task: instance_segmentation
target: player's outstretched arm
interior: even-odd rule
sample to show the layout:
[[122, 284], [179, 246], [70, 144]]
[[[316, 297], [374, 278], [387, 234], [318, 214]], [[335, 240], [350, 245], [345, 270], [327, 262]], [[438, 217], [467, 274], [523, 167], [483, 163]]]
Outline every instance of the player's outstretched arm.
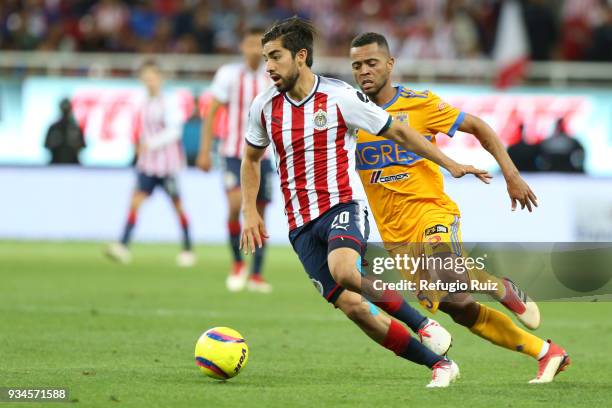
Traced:
[[388, 138], [406, 149], [415, 153], [422, 157], [430, 160], [444, 168], [455, 178], [459, 178], [467, 174], [473, 174], [485, 183], [489, 183], [491, 176], [487, 171], [476, 168], [470, 165], [463, 165], [456, 162], [449, 157], [445, 155], [442, 151], [416, 131], [405, 124], [398, 121], [393, 121], [389, 129], [380, 136]]
[[262, 248], [263, 240], [268, 238], [264, 222], [257, 209], [256, 200], [260, 185], [260, 162], [266, 149], [258, 148], [246, 144], [241, 166], [241, 183], [243, 222], [243, 229], [241, 237], [240, 248], [244, 250], [245, 254], [249, 252], [254, 253], [257, 248]]
[[201, 128], [200, 147], [196, 162], [197, 167], [207, 172], [211, 169], [212, 163], [211, 152], [212, 148], [214, 124], [214, 120], [221, 103], [217, 98], [213, 97], [207, 113], [204, 119], [204, 122]]
[[508, 191], [511, 201], [512, 211], [516, 210], [517, 206], [517, 202], [521, 204], [521, 209], [527, 208], [530, 213], [533, 207], [538, 207], [537, 198], [527, 183], [523, 180], [499, 138], [491, 127], [481, 119], [470, 114], [466, 114], [465, 118], [459, 128], [460, 131], [473, 134], [479, 141], [482, 146], [486, 150], [494, 157], [498, 164], [506, 181]]

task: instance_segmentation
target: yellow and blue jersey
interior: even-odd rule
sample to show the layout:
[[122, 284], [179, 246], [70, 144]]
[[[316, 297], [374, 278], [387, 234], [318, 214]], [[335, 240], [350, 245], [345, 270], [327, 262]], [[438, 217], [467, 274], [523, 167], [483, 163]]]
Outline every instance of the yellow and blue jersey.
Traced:
[[[457, 206], [444, 191], [443, 175], [438, 165], [407, 150], [390, 140], [360, 130], [358, 134], [357, 157], [357, 167], [373, 214], [382, 238], [386, 242], [422, 242], [423, 228], [429, 218], [446, 214], [460, 215]], [[464, 113], [441, 100], [437, 95], [428, 91], [417, 92], [398, 85], [395, 97], [382, 107], [396, 120], [404, 122], [435, 144], [437, 133], [444, 133], [452, 137], [464, 120]]]

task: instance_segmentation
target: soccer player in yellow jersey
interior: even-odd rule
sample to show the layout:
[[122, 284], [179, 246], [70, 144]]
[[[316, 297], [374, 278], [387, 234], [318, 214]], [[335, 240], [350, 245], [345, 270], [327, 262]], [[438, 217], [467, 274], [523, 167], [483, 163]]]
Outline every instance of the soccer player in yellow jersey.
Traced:
[[[442, 172], [437, 165], [416, 155], [383, 138], [360, 131], [358, 136], [357, 165], [373, 214], [384, 243], [448, 243], [447, 248], [458, 256], [462, 255], [459, 224], [459, 208], [444, 191]], [[375, 32], [358, 35], [351, 43], [350, 57], [355, 80], [363, 92], [375, 103], [390, 112], [395, 120], [404, 121], [435, 144], [437, 133], [444, 133], [452, 137], [457, 130], [473, 134], [498, 163], [505, 179], [513, 210], [517, 209], [517, 203], [531, 211], [537, 205], [536, 196], [521, 177], [495, 132], [479, 118], [457, 110], [429, 91], [419, 92], [400, 86], [392, 86], [390, 79], [394, 63], [385, 37]], [[564, 349], [550, 341], [545, 341], [520, 328], [505, 314], [478, 302], [468, 293], [445, 293], [438, 298], [432, 293], [417, 293], [420, 303], [434, 314], [438, 308], [452, 317], [455, 322], [466, 327], [473, 333], [499, 346], [526, 354], [538, 360], [538, 375], [531, 383], [550, 383], [557, 373], [565, 369], [570, 360]], [[498, 292], [490, 294], [516, 315], [519, 320], [530, 329], [536, 329], [540, 323], [538, 306], [508, 279], [500, 279], [483, 271], [480, 276], [470, 276], [474, 279], [498, 282]]]

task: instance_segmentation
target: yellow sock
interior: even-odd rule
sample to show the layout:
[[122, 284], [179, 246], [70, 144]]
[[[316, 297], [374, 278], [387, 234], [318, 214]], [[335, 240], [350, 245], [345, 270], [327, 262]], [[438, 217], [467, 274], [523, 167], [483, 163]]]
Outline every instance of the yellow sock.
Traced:
[[479, 315], [476, 322], [469, 330], [475, 334], [487, 340], [496, 345], [531, 356], [537, 359], [539, 354], [543, 347], [545, 342], [541, 339], [531, 334], [520, 328], [506, 315], [496, 310], [479, 303], [480, 307]]

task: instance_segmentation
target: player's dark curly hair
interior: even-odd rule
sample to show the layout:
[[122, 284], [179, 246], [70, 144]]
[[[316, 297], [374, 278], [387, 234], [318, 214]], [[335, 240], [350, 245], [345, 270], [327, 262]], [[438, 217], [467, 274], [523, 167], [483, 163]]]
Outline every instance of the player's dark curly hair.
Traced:
[[381, 34], [373, 32], [367, 32], [359, 35], [354, 38], [351, 43], [351, 47], [359, 47], [375, 43], [380, 47], [385, 49], [389, 52], [389, 46], [387, 41], [385, 37]]
[[311, 23], [307, 20], [295, 16], [283, 20], [274, 24], [262, 37], [262, 45], [274, 40], [281, 39], [282, 46], [290, 51], [293, 58], [300, 50], [304, 49], [307, 51], [306, 64], [310, 68], [313, 63], [313, 40], [316, 31]]

